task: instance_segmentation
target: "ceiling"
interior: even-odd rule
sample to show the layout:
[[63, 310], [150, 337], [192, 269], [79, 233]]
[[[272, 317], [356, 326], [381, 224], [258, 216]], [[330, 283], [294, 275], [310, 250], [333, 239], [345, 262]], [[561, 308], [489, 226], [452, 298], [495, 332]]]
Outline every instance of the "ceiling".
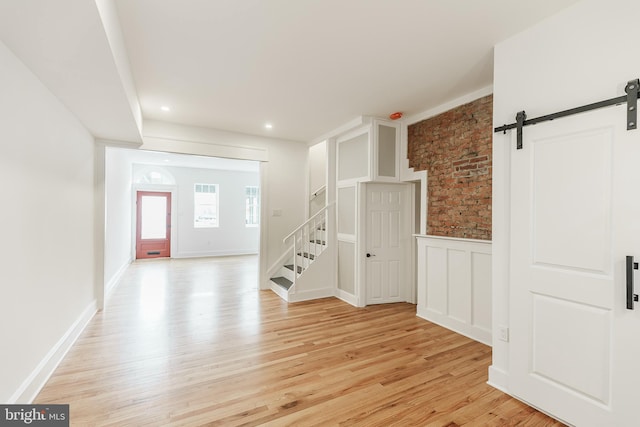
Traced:
[[0, 1], [0, 38], [98, 138], [140, 142], [140, 125], [136, 126], [136, 108], [145, 118], [304, 142], [311, 141], [363, 114], [384, 117], [397, 110], [408, 116], [425, 111], [492, 84], [493, 45], [578, 1], [576, 0], [139, 0], [56, 0]]
[[96, 138], [141, 143], [139, 109], [129, 68], [119, 65], [121, 57], [126, 61], [125, 47], [117, 45], [118, 40], [108, 37], [107, 30], [117, 37], [119, 29], [107, 24], [111, 21], [105, 9], [111, 0], [30, 0], [22, 1], [6, 0], [0, 2], [0, 39], [26, 66], [85, 126]]

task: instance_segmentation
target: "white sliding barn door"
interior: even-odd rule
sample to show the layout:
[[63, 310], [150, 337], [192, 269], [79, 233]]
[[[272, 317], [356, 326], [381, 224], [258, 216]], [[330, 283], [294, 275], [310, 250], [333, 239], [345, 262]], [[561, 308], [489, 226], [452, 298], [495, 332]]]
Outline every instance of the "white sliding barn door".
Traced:
[[400, 302], [406, 301], [408, 281], [409, 275], [407, 271], [408, 259], [410, 252], [408, 245], [411, 235], [410, 222], [410, 186], [399, 184], [366, 184], [366, 234], [365, 238], [366, 256], [366, 285], [365, 289], [366, 299], [366, 304], [374, 304]]
[[640, 403], [640, 306], [634, 311], [627, 310], [625, 303], [625, 255], [640, 256], [640, 130], [627, 131], [625, 105], [598, 110], [524, 128], [524, 148], [515, 150], [515, 129], [511, 158], [511, 240], [510, 305], [510, 391], [520, 398], [572, 424], [580, 426], [612, 426], [637, 425], [639, 418], [633, 412]]

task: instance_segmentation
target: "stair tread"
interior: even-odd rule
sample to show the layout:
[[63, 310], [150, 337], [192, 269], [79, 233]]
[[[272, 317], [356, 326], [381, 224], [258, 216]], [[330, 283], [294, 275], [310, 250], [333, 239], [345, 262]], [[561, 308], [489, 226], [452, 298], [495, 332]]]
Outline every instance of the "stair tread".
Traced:
[[320, 239], [312, 240], [314, 239], [310, 240], [310, 243], [314, 243], [324, 245], [326, 245], [326, 241], [324, 240], [318, 240]]
[[274, 277], [276, 278], [271, 278], [271, 281], [284, 288], [287, 290], [292, 286], [293, 282], [288, 279], [284, 277]]
[[[292, 271], [294, 270], [294, 268], [293, 264], [287, 264], [289, 265], [284, 265], [284, 267]], [[304, 270], [302, 266], [297, 266], [298, 273], [301, 274], [303, 270]]]

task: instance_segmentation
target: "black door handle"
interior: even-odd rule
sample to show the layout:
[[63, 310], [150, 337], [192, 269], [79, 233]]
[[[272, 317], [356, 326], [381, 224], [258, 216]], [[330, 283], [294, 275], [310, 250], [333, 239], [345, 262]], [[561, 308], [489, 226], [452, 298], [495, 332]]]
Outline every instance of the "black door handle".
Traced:
[[373, 256], [376, 256], [369, 253], [368, 254], [367, 252], [366, 257], [369, 258]]
[[639, 298], [637, 294], [634, 294], [634, 270], [638, 270], [639, 267], [637, 262], [634, 262], [634, 256], [626, 256], [626, 308], [630, 310], [634, 310], [634, 302], [638, 302]]

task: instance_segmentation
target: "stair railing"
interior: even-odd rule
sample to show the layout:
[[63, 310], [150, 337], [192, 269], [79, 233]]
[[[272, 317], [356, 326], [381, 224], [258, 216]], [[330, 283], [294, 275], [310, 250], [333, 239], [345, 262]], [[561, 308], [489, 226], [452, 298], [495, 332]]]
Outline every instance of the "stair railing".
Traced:
[[[326, 248], [328, 243], [327, 220], [329, 209], [333, 207], [334, 203], [330, 203], [312, 216], [282, 240], [286, 244], [291, 238], [293, 241], [293, 261], [294, 281], [293, 288], [295, 281]], [[300, 255], [301, 261], [301, 266], [298, 261], [298, 255]], [[323, 230], [323, 234], [318, 232]]]
[[321, 194], [326, 191], [326, 185], [322, 185], [324, 186], [319, 187], [316, 191], [311, 194], [310, 199], [311, 200], [315, 199], [317, 197]]

